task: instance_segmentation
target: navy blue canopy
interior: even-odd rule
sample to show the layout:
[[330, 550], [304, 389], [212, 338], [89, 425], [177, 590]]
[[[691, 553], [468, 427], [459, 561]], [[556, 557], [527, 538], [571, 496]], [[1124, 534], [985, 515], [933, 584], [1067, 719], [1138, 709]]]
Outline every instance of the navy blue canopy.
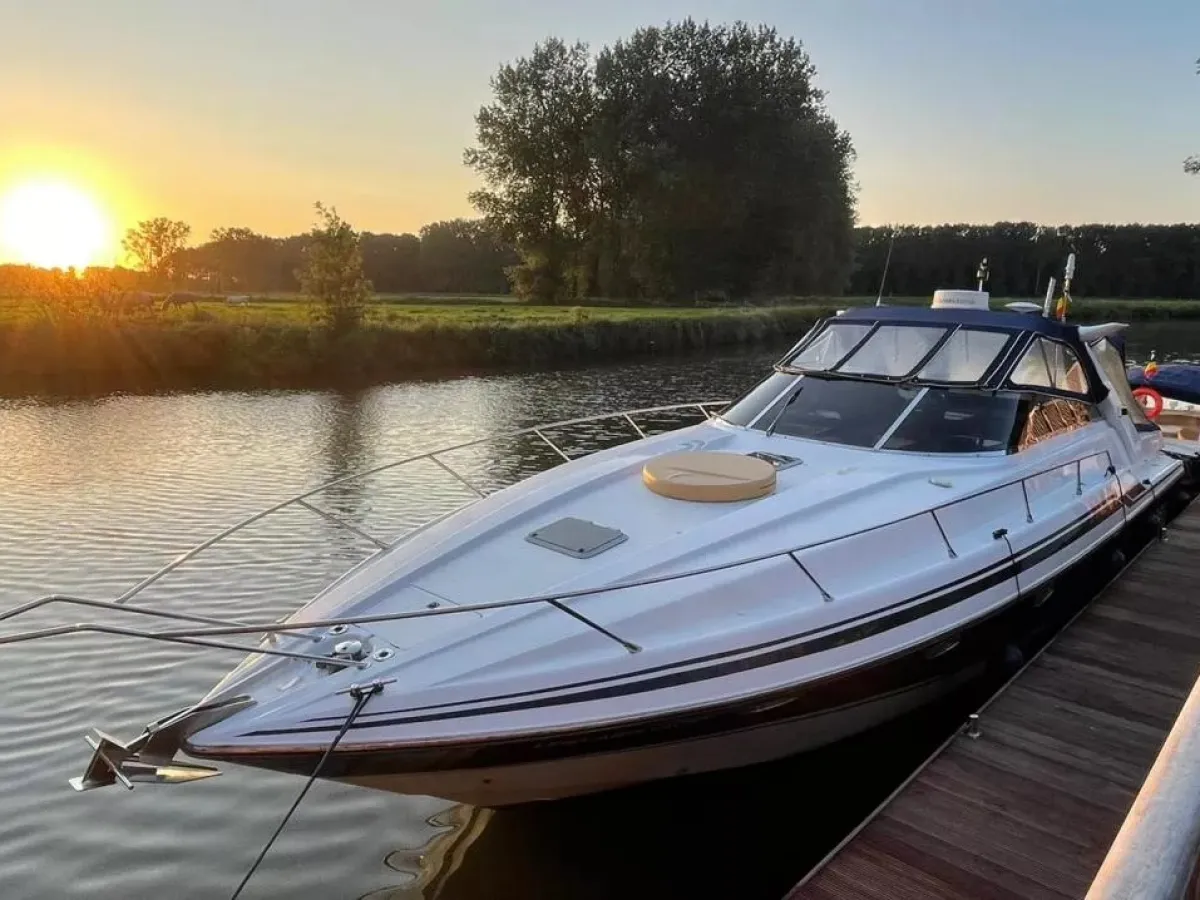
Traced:
[[877, 321], [897, 324], [906, 323], [920, 325], [957, 325], [1020, 332], [1031, 332], [1070, 344], [1074, 347], [1080, 346], [1077, 326], [1039, 315], [1009, 311], [979, 310], [969, 308], [895, 307], [862, 306], [849, 308], [837, 318], [841, 321]]

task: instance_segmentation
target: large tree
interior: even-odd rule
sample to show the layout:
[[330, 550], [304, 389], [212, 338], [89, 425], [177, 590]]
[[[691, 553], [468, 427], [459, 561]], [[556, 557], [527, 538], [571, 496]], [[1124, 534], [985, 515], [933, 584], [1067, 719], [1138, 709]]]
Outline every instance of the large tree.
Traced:
[[134, 262], [136, 266], [156, 281], [169, 282], [180, 274], [181, 255], [192, 230], [187, 223], [163, 217], [140, 221], [135, 228], [128, 229], [122, 243], [126, 253]]
[[838, 292], [846, 282], [852, 258], [853, 202], [850, 177], [852, 144], [823, 108], [823, 94], [814, 87], [815, 68], [797, 40], [781, 38], [774, 29], [746, 25], [714, 26], [687, 20], [660, 28], [644, 28], [599, 54], [596, 70], [598, 104], [597, 147], [613, 233], [639, 294], [690, 297], [707, 291], [728, 294]]
[[811, 84], [816, 71], [800, 44], [765, 27], [700, 25], [691, 20], [644, 29], [600, 52], [593, 67], [584, 47], [551, 40], [537, 47], [531, 57], [505, 67], [493, 81], [496, 101], [478, 114], [479, 146], [466, 155], [489, 183], [474, 199], [515, 240], [524, 262], [516, 271], [518, 292], [541, 299], [571, 297], [595, 285], [601, 293], [656, 298], [694, 298], [706, 293], [737, 295], [841, 290], [848, 276], [852, 257], [853, 199], [850, 177], [851, 143], [823, 108], [823, 95]]
[[562, 302], [586, 293], [587, 285], [581, 280], [580, 252], [591, 225], [595, 173], [586, 138], [593, 119], [594, 99], [593, 78], [586, 46], [550, 39], [536, 46], [531, 56], [502, 67], [491, 82], [495, 100], [477, 113], [477, 146], [466, 151], [464, 160], [482, 175], [487, 188], [474, 192], [470, 198], [496, 231], [517, 248], [522, 261], [510, 273], [517, 292], [539, 302]]

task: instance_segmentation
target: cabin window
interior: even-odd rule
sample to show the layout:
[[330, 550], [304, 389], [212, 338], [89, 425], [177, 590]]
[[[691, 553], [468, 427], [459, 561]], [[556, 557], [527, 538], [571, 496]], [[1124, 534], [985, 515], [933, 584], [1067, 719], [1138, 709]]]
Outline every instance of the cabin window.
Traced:
[[1089, 387], [1083, 369], [1075, 352], [1066, 345], [1038, 337], [1030, 345], [1008, 378], [1014, 386], [1037, 388], [1046, 388], [1083, 395], [1089, 394]]
[[950, 336], [946, 342], [917, 374], [917, 379], [947, 383], [973, 384], [981, 380], [1010, 341], [1010, 335], [1002, 332], [973, 329], [960, 329]]
[[848, 360], [837, 368], [838, 372], [896, 378], [910, 374], [933, 349], [937, 343], [946, 333], [947, 329], [942, 327], [897, 326], [880, 326]]
[[811, 375], [799, 379], [795, 387], [785, 392], [768, 411], [755, 422], [753, 428], [766, 431], [775, 422], [774, 433], [795, 437], [861, 447], [874, 447], [918, 395], [920, 388], [893, 384]]
[[1018, 396], [959, 390], [930, 388], [922, 397], [883, 445], [883, 449], [930, 453], [962, 453], [1007, 452], [1016, 438], [1021, 400]]
[[1076, 430], [1089, 424], [1093, 418], [1091, 406], [1082, 402], [1058, 398], [1036, 398], [1031, 403], [1016, 446], [1018, 452], [1050, 438]]
[[770, 404], [777, 398], [787, 385], [799, 380], [797, 375], [774, 372], [736, 401], [720, 414], [721, 418], [734, 425], [747, 426]]
[[789, 361], [790, 365], [809, 370], [825, 370], [834, 366], [846, 356], [867, 334], [872, 326], [867, 324], [833, 323], [827, 327], [805, 348]]

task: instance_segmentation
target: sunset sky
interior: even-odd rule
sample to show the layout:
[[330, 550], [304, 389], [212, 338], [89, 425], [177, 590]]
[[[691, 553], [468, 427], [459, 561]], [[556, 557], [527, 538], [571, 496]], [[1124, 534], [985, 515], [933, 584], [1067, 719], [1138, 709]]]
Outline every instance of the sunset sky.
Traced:
[[32, 179], [61, 179], [81, 188], [110, 221], [113, 236], [141, 217], [165, 215], [189, 221], [197, 238], [219, 225], [242, 225], [273, 234], [295, 233], [310, 225], [314, 200], [333, 204], [357, 227], [375, 231], [415, 230], [430, 220], [473, 214], [465, 195], [477, 182], [461, 161], [495, 69], [550, 34], [599, 46], [644, 25], [692, 17], [767, 23], [802, 40], [814, 60], [833, 115], [851, 134], [858, 152], [861, 223], [1023, 220], [1044, 222], [1200, 220], [1200, 178], [1182, 174], [1182, 158], [1200, 151], [1200, 2], [1193, 0], [683, 0], [583, 2], [452, 0], [418, 4], [409, 0], [0, 0], [0, 194]]

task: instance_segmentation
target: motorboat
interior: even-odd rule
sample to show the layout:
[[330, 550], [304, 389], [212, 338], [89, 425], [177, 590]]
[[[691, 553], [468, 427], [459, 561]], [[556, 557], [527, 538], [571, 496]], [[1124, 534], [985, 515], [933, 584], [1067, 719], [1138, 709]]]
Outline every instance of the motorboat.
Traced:
[[[991, 309], [986, 290], [946, 290], [927, 307], [852, 307], [816, 323], [753, 388], [732, 403], [698, 404], [701, 421], [656, 435], [645, 432], [636, 413], [617, 413], [632, 439], [588, 455], [567, 454], [542, 428], [532, 429], [562, 456], [560, 464], [473, 502], [380, 549], [281, 621], [233, 622], [129, 605], [135, 592], [263, 514], [230, 527], [112, 602], [50, 595], [0, 616], [5, 618], [53, 603], [76, 603], [170, 620], [161, 629], [85, 624], [3, 635], [0, 643], [40, 639], [88, 629], [248, 652], [244, 660], [200, 700], [153, 723], [132, 741], [92, 732], [92, 757], [75, 788], [194, 781], [234, 764], [494, 807], [560, 798], [779, 758], [845, 738], [931, 702], [980, 672], [1060, 579], [1166, 502], [1183, 475], [1183, 461], [1163, 451], [1163, 434], [1134, 398], [1114, 338], [1123, 326], [1077, 327], [1052, 316]], [[320, 487], [268, 510], [314, 506]]]

